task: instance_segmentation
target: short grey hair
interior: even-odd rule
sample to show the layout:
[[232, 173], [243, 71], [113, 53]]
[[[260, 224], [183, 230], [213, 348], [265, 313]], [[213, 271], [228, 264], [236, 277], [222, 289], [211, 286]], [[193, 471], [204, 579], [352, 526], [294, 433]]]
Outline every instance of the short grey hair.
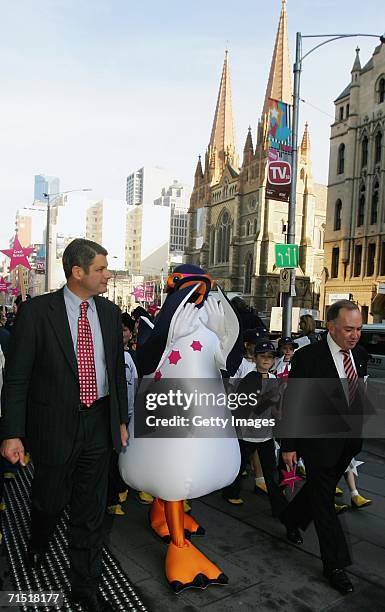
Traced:
[[72, 241], [66, 248], [64, 251], [62, 261], [64, 272], [67, 279], [72, 275], [72, 269], [74, 266], [78, 266], [83, 269], [87, 275], [89, 271], [89, 267], [96, 255], [100, 254], [101, 255], [107, 256], [107, 250], [98, 243], [86, 239], [78, 238]]
[[347, 299], [343, 299], [336, 302], [329, 306], [326, 317], [327, 322], [334, 321], [338, 318], [341, 309], [346, 309], [351, 311], [356, 310], [360, 310], [357, 304]]

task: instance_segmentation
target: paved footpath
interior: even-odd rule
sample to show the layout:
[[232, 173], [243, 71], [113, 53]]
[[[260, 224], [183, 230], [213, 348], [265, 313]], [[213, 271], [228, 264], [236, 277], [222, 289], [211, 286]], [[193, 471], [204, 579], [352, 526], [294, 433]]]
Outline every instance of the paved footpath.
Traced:
[[[345, 598], [329, 587], [322, 577], [317, 538], [313, 526], [304, 535], [304, 546], [298, 547], [287, 542], [283, 527], [270, 514], [267, 497], [263, 494], [254, 495], [252, 478], [244, 479], [242, 495], [245, 501], [244, 506], [234, 507], [225, 502], [217, 492], [193, 502], [193, 515], [206, 529], [206, 536], [194, 541], [230, 578], [228, 586], [210, 586], [205, 591], [190, 589], [177, 596], [171, 590], [164, 579], [164, 561], [166, 545], [151, 532], [148, 523], [148, 507], [140, 505], [132, 491], [125, 505], [126, 515], [122, 517], [106, 517], [108, 544], [112, 553], [116, 556], [149, 612], [199, 612], [203, 609], [209, 612], [248, 610], [290, 612], [385, 612], [385, 441], [367, 443], [360, 457], [365, 463], [360, 467], [359, 491], [373, 500], [373, 505], [361, 510], [350, 510], [340, 517], [351, 548], [354, 564], [348, 569], [356, 591]], [[4, 547], [0, 548], [0, 584], [2, 589], [13, 589]], [[349, 502], [345, 481], [341, 485], [345, 492], [344, 501]]]
[[[298, 547], [287, 542], [283, 528], [270, 514], [267, 498], [262, 494], [254, 495], [252, 478], [244, 479], [242, 496], [245, 501], [244, 506], [234, 507], [225, 502], [218, 492], [192, 502], [193, 515], [206, 529], [206, 537], [194, 539], [196, 543], [230, 578], [228, 586], [211, 586], [204, 591], [190, 589], [177, 596], [170, 589], [165, 581], [163, 569], [166, 545], [153, 534], [148, 525], [148, 508], [139, 504], [132, 493], [125, 505], [126, 516], [113, 518], [110, 525], [109, 544], [112, 553], [116, 555], [143, 601], [151, 612], [197, 612], [203, 609], [209, 612], [247, 610], [291, 612], [319, 611], [348, 612], [385, 612], [385, 440], [378, 443], [368, 443], [359, 458], [366, 462], [360, 467], [359, 490], [374, 503], [365, 509], [348, 511], [340, 517], [351, 548], [354, 563], [348, 571], [356, 589], [352, 595], [341, 596], [327, 585], [322, 576], [317, 538], [312, 525], [304, 535], [304, 546]], [[346, 484], [343, 480], [344, 502], [349, 503]]]

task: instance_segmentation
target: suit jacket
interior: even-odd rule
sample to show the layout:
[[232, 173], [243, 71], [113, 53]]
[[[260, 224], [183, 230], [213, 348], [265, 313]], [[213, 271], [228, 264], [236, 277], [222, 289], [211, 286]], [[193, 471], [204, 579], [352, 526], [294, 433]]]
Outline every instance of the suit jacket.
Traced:
[[[64, 464], [71, 453], [78, 425], [78, 414], [80, 390], [77, 362], [69, 325], [62, 288], [56, 292], [37, 297], [25, 303], [15, 325], [8, 351], [2, 400], [2, 418], [0, 424], [1, 439], [27, 437], [29, 447], [37, 461], [54, 465]], [[102, 333], [109, 386], [111, 435], [115, 451], [121, 451], [120, 424], [127, 422], [127, 396], [120, 311], [114, 304], [99, 296], [94, 297]]]
[[[361, 449], [362, 443], [360, 438], [362, 411], [362, 398], [358, 390], [353, 405], [349, 405], [330, 350], [325, 336], [322, 341], [308, 345], [295, 352], [291, 364], [288, 386], [283, 401], [282, 440], [281, 447], [282, 451], [296, 451], [315, 464], [327, 467], [334, 465], [343, 450], [346, 437], [351, 438], [353, 453], [357, 454]], [[363, 378], [367, 372], [368, 353], [358, 344], [352, 351], [354, 361], [359, 379]], [[295, 436], [295, 428], [301, 431], [303, 418], [307, 421], [309, 428], [314, 420], [314, 437]], [[341, 432], [340, 438], [333, 435], [327, 438], [319, 437], [323, 434], [335, 434]], [[291, 437], [284, 438], [286, 432], [291, 429]], [[352, 429], [352, 422], [357, 427]], [[293, 382], [293, 379], [302, 380]]]

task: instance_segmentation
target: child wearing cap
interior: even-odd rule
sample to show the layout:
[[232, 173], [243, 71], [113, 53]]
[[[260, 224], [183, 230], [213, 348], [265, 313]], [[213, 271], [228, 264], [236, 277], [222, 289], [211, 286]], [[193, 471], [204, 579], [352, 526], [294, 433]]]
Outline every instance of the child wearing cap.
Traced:
[[[261, 438], [253, 437], [245, 437], [239, 440], [241, 453], [241, 465], [239, 473], [234, 482], [223, 490], [223, 496], [230, 504], [239, 505], [244, 501], [240, 498], [241, 476], [251, 455], [258, 451], [259, 456], [270, 502], [273, 516], [277, 517], [287, 505], [287, 501], [278, 483], [278, 471], [276, 461], [274, 438], [270, 429], [270, 436]], [[279, 404], [280, 397], [275, 385], [264, 384], [264, 379], [276, 379], [270, 371], [274, 361], [275, 351], [274, 345], [268, 339], [262, 339], [255, 344], [254, 353], [256, 369], [250, 372], [246, 376], [240, 383], [238, 389], [238, 394], [244, 393], [249, 396], [259, 392], [258, 406], [265, 404], [266, 408], [263, 417], [270, 415], [275, 406]]]
[[244, 356], [240, 365], [238, 369], [232, 378], [235, 379], [243, 379], [250, 371], [256, 370], [255, 357], [254, 351], [256, 343], [260, 340], [260, 332], [256, 330], [252, 329], [248, 329], [243, 332], [244, 352]]
[[279, 357], [274, 366], [273, 370], [277, 378], [286, 379], [288, 378], [289, 373], [291, 366], [291, 361], [294, 354], [294, 350], [298, 348], [298, 344], [290, 337], [282, 337], [278, 342], [278, 353]]

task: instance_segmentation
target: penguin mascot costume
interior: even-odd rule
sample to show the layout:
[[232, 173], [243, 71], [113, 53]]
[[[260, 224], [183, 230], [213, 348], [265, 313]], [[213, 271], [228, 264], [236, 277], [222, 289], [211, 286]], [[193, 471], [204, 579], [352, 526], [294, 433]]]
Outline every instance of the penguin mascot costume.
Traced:
[[[240, 454], [238, 440], [230, 423], [225, 433], [202, 438], [202, 431], [194, 430], [184, 437], [170, 437], [136, 436], [135, 420], [143, 410], [143, 404], [136, 400], [133, 418], [130, 422], [128, 444], [121, 454], [119, 461], [121, 474], [126, 483], [134, 489], [147, 491], [155, 497], [150, 510], [150, 525], [158, 535], [168, 543], [165, 567], [167, 580], [176, 594], [188, 587], [206, 588], [210, 584], [228, 584], [227, 576], [189, 541], [190, 536], [204, 534], [204, 529], [190, 516], [184, 512], [183, 500], [204, 496], [233, 482], [240, 468]], [[183, 263], [167, 278], [167, 296], [153, 326], [149, 320], [142, 319], [139, 329], [137, 351], [138, 364], [143, 376], [137, 398], [149, 389], [156, 390], [157, 381], [171, 381], [183, 391], [193, 391], [205, 387], [205, 381], [224, 395], [221, 370], [233, 375], [242, 361], [243, 347], [238, 316], [220, 288], [216, 297], [208, 296], [213, 285], [211, 277], [198, 266]], [[215, 405], [194, 407], [204, 417], [223, 416], [224, 410], [231, 414], [227, 407], [219, 406]]]

